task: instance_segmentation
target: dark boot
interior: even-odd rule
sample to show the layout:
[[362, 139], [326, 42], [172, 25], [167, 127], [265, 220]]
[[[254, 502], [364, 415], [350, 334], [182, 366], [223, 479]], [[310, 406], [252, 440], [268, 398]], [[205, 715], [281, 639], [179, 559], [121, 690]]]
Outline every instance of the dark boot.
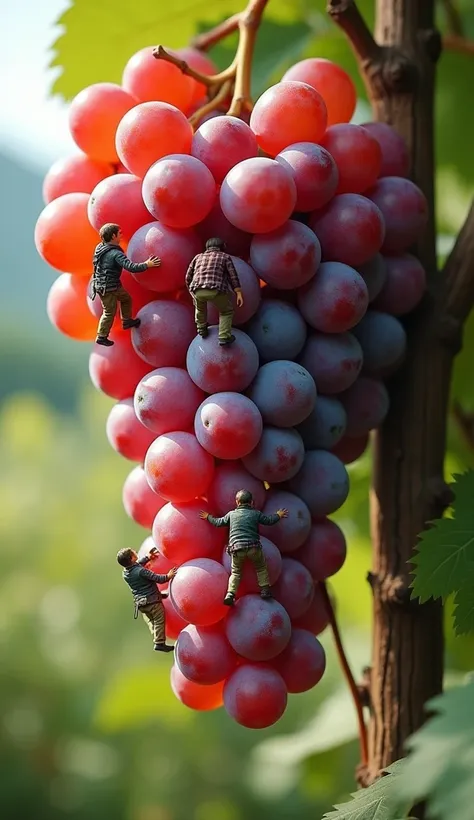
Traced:
[[137, 328], [141, 325], [141, 321], [138, 317], [134, 319], [126, 319], [122, 322], [122, 326], [123, 330], [129, 330], [127, 329]]
[[167, 653], [175, 651], [174, 650], [174, 646], [168, 645], [167, 644], [163, 642], [163, 643], [154, 644], [154, 649], [155, 651], [159, 651]]
[[114, 345], [114, 342], [107, 337], [101, 336], [97, 336], [96, 341], [97, 344], [105, 346], [110, 346]]
[[203, 338], [207, 338], [208, 336], [209, 331], [208, 330], [208, 325], [206, 328], [199, 330], [198, 331], [198, 335]]
[[265, 587], [261, 588], [260, 594], [262, 599], [272, 599], [273, 597], [271, 589], [268, 585], [267, 587]]
[[225, 597], [223, 603], [227, 606], [233, 606], [235, 601], [235, 597], [234, 593], [230, 592], [228, 592]]
[[235, 337], [236, 336], [232, 335], [227, 339], [219, 340], [219, 345], [222, 346], [228, 346], [232, 344], [235, 340]]

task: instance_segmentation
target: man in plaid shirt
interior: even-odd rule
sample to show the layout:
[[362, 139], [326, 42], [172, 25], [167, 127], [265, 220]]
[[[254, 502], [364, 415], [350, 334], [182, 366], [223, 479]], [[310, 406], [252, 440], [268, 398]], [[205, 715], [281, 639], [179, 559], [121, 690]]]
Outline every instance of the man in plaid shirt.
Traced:
[[235, 267], [229, 254], [225, 253], [225, 244], [220, 238], [212, 238], [206, 241], [206, 251], [194, 257], [189, 266], [186, 275], [186, 285], [193, 298], [195, 309], [195, 318], [198, 334], [204, 338], [208, 335], [207, 310], [207, 303], [210, 302], [215, 305], [219, 312], [219, 344], [223, 346], [228, 345], [235, 341], [235, 337], [232, 333], [233, 306], [230, 291], [235, 291], [237, 299], [237, 307], [243, 306], [243, 297], [240, 282]]

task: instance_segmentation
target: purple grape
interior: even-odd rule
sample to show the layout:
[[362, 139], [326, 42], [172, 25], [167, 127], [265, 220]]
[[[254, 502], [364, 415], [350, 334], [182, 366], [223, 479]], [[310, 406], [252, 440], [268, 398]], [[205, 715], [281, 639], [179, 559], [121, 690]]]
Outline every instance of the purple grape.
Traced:
[[404, 254], [397, 256], [384, 257], [387, 273], [386, 280], [374, 303], [375, 308], [397, 316], [409, 313], [418, 305], [426, 289], [426, 273], [419, 260], [411, 254]]
[[363, 353], [363, 372], [374, 376], [387, 374], [399, 365], [403, 359], [406, 348], [406, 333], [401, 323], [394, 317], [389, 314], [373, 310], [369, 310], [362, 320], [352, 331], [361, 345]]
[[318, 392], [326, 394], [336, 394], [349, 388], [354, 382], [361, 371], [363, 360], [362, 349], [357, 339], [350, 332], [339, 334], [331, 334], [313, 333], [308, 339], [299, 358], [300, 363], [307, 369], [315, 381]]
[[264, 423], [280, 427], [293, 427], [303, 421], [311, 413], [316, 401], [316, 388], [314, 380], [308, 371], [302, 366], [293, 362], [284, 360], [277, 360], [263, 365], [259, 370], [248, 391], [248, 396], [260, 410]]
[[358, 271], [364, 280], [369, 294], [369, 303], [376, 299], [384, 286], [387, 276], [387, 260], [378, 252], [372, 259], [357, 268]]
[[287, 481], [295, 475], [300, 469], [304, 459], [304, 445], [301, 437], [297, 431], [292, 428], [280, 428], [268, 426], [263, 429], [262, 436], [258, 445], [249, 455], [242, 459], [242, 463], [249, 472], [256, 477], [271, 484]]
[[347, 498], [349, 491], [349, 478], [345, 466], [336, 456], [326, 450], [311, 450], [306, 452], [302, 467], [296, 476], [289, 481], [288, 486], [290, 491], [300, 496], [309, 508], [313, 518], [325, 517], [340, 508]]
[[[263, 301], [256, 313], [248, 323], [245, 329], [257, 348], [262, 364], [279, 359], [294, 360], [301, 351], [306, 340], [307, 332], [306, 325], [298, 309], [285, 301], [271, 298]], [[263, 288], [264, 297], [268, 288]]]
[[340, 401], [330, 396], [318, 396], [315, 406], [310, 414], [297, 428], [302, 437], [306, 450], [321, 449], [331, 450], [337, 444], [344, 434], [346, 426], [346, 413]]
[[388, 412], [390, 402], [388, 392], [383, 382], [372, 378], [361, 376], [348, 390], [341, 394], [340, 399], [346, 409], [347, 419], [346, 435], [353, 437], [362, 437], [371, 430], [380, 426], [384, 420]]

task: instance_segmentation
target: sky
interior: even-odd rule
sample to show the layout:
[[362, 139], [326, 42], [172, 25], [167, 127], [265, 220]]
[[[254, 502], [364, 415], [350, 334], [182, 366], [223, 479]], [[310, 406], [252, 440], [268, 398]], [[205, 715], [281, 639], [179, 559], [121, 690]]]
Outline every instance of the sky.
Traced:
[[24, 165], [43, 171], [57, 158], [74, 152], [74, 145], [69, 135], [67, 125], [67, 108], [56, 98], [48, 99], [48, 90], [56, 74], [47, 67], [51, 57], [50, 48], [60, 30], [54, 23], [69, 3], [65, 0], [0, 0], [0, 18], [2, 22], [2, 43], [0, 51], [0, 75], [3, 79], [0, 85], [0, 152], [16, 157]]

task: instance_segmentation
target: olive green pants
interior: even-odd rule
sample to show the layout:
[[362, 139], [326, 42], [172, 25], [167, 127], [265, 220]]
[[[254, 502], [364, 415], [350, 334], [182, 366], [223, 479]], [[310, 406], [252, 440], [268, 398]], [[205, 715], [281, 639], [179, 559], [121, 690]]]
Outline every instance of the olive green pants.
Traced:
[[243, 567], [246, 560], [250, 560], [253, 564], [257, 575], [258, 586], [262, 588], [270, 586], [268, 572], [265, 558], [262, 547], [250, 547], [237, 550], [231, 554], [231, 573], [228, 585], [228, 593], [236, 594], [241, 580]]
[[116, 290], [112, 291], [100, 296], [103, 311], [98, 328], [97, 335], [103, 337], [108, 337], [114, 321], [117, 309], [117, 304], [120, 303], [120, 312], [122, 321], [132, 319], [132, 299], [129, 293], [121, 286]]
[[199, 289], [192, 293], [195, 307], [195, 320], [198, 333], [207, 329], [207, 303], [212, 302], [219, 312], [219, 340], [224, 341], [229, 340], [231, 336], [233, 313], [233, 307], [230, 292], [221, 292], [216, 289]]
[[162, 601], [158, 601], [144, 606], [140, 606], [139, 609], [150, 630], [155, 645], [165, 642], [165, 611]]

